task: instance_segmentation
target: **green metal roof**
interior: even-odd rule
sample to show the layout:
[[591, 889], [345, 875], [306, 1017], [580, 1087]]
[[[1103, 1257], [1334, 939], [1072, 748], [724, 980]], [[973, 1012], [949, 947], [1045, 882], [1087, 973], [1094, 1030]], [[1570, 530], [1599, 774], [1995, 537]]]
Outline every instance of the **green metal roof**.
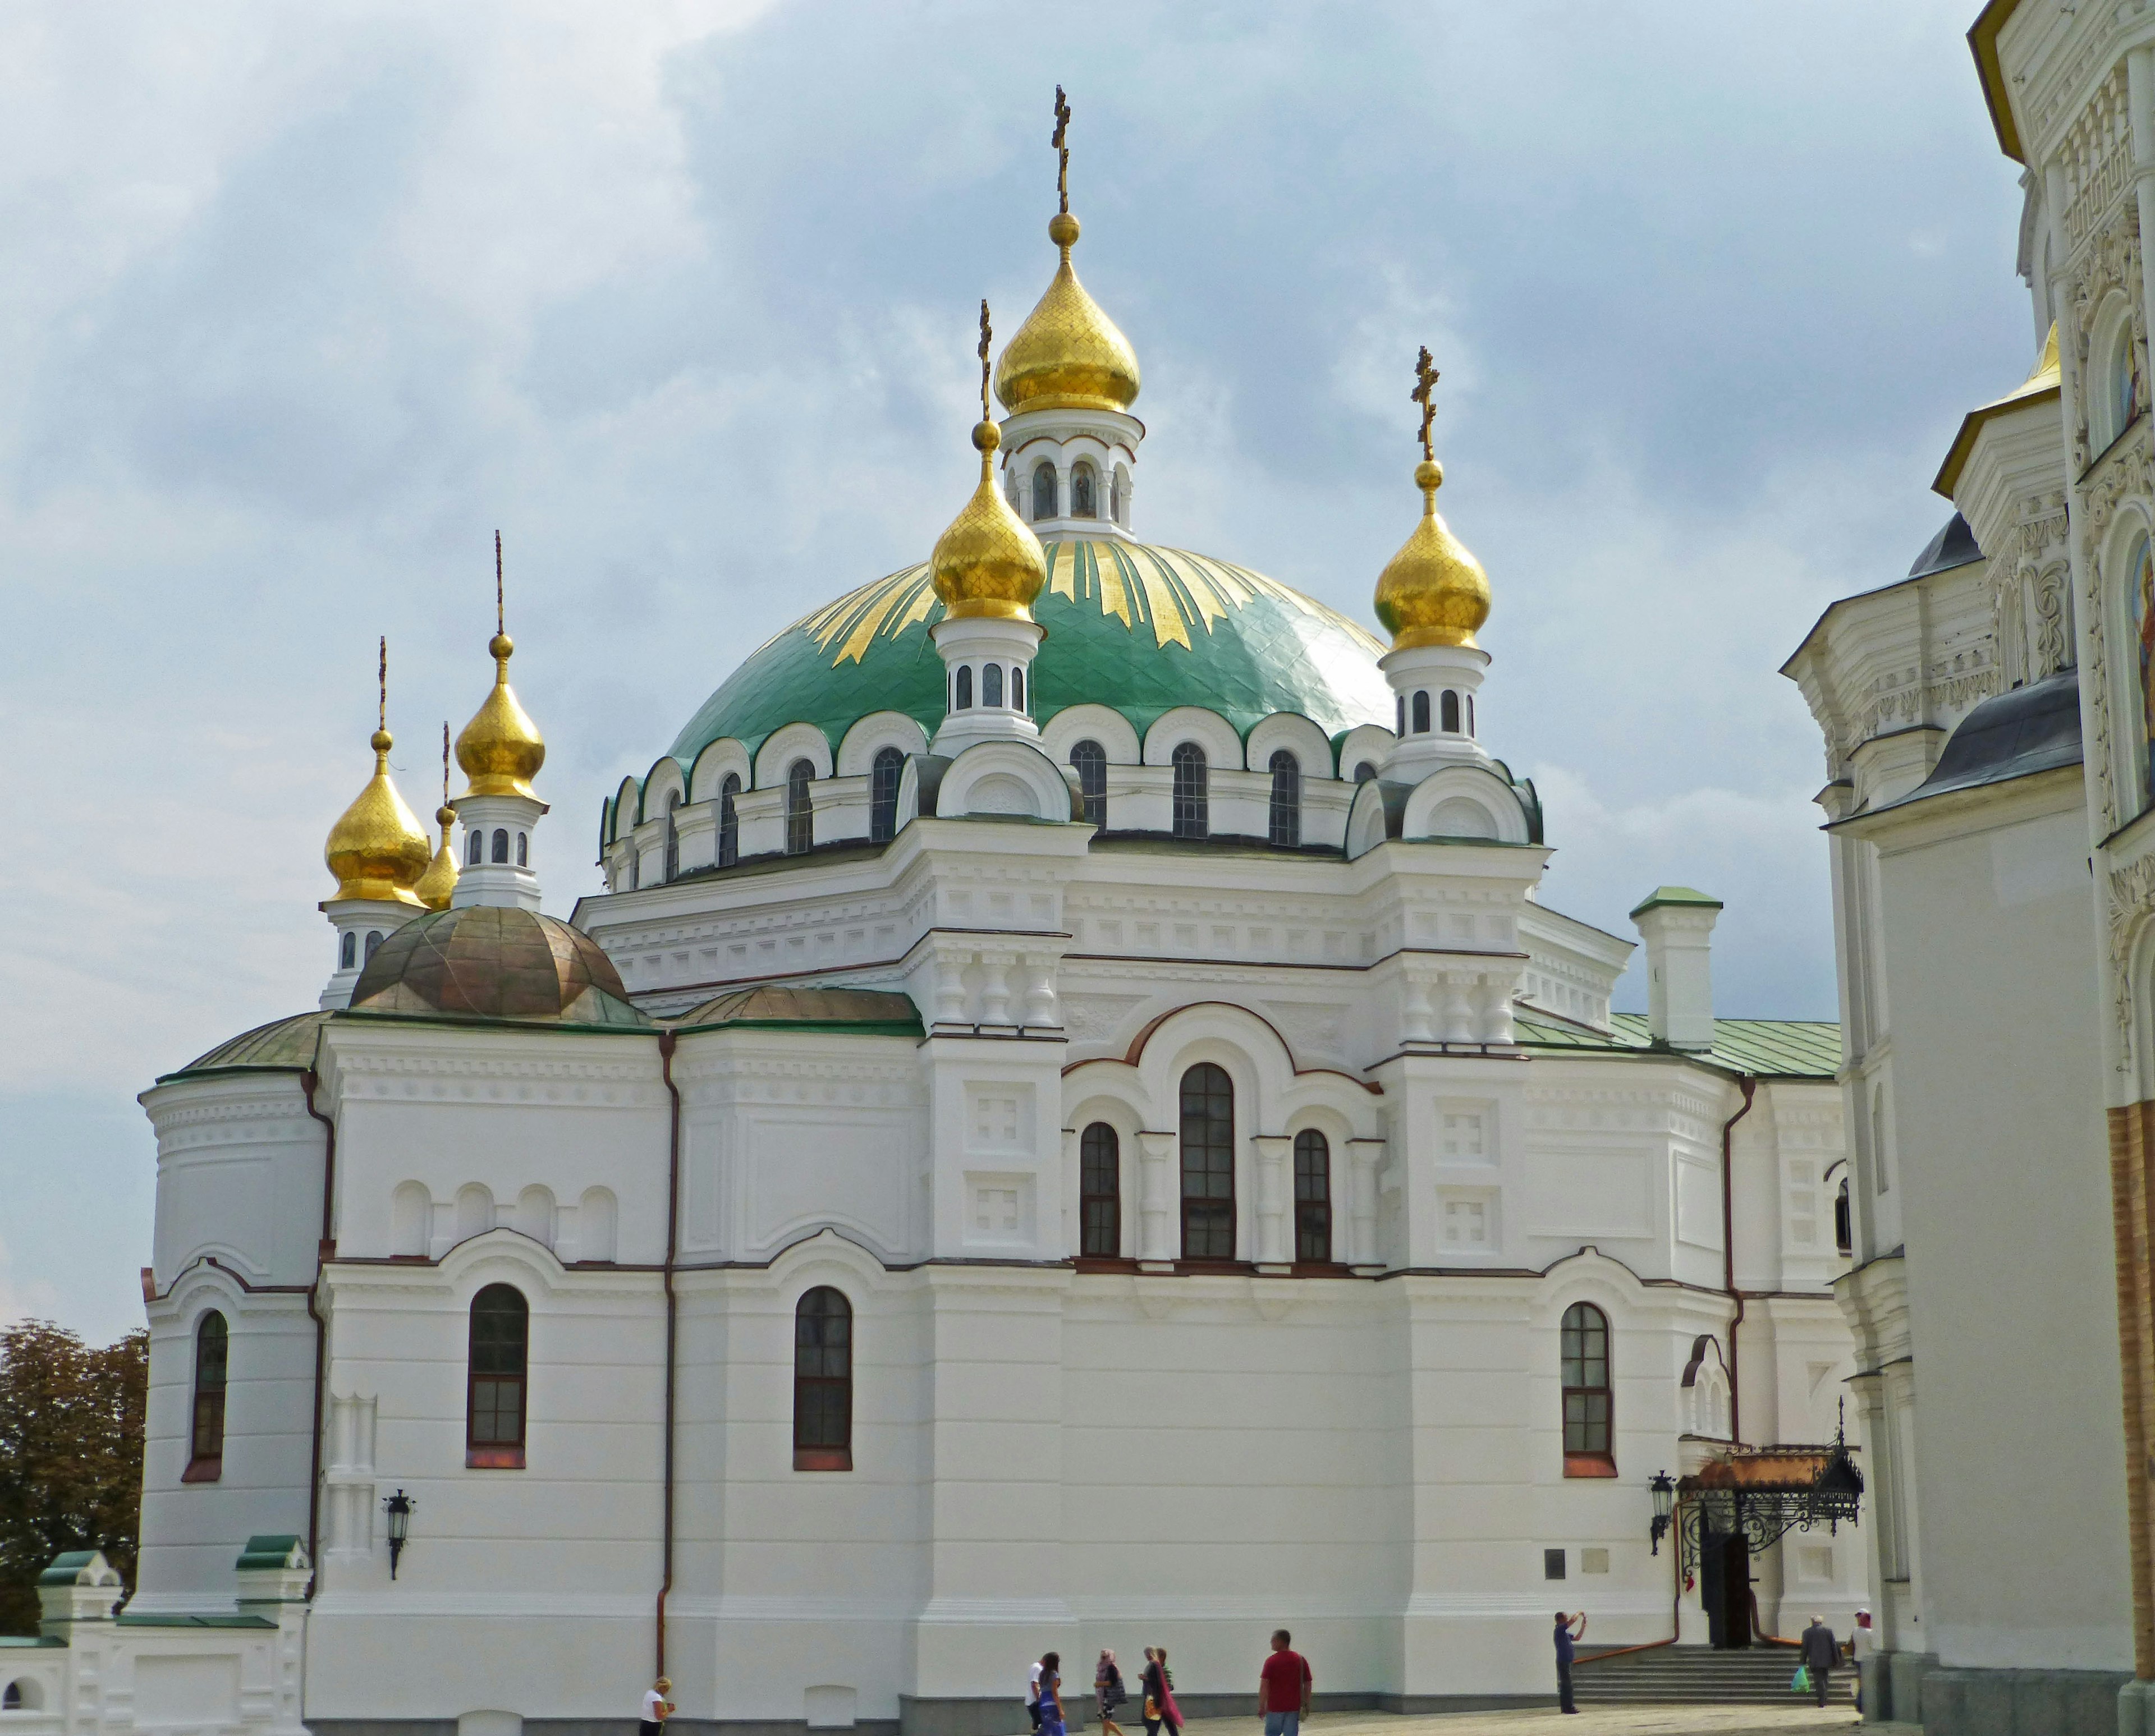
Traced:
[[[1119, 711], [1141, 734], [1165, 712], [1184, 704], [1213, 709], [1245, 733], [1263, 717], [1282, 712], [1307, 715], [1330, 738], [1363, 723], [1388, 724], [1394, 710], [1391, 692], [1375, 665], [1386, 647], [1366, 629], [1292, 588], [1248, 569], [1185, 550], [1101, 539], [1047, 544], [1047, 584], [1032, 609], [1047, 635], [1033, 667], [1032, 714], [1042, 722], [1067, 706], [1091, 702]], [[752, 652], [704, 705], [673, 743], [672, 755], [686, 768], [713, 740], [739, 738], [752, 753], [783, 724], [801, 720], [818, 727], [834, 747], [859, 718], [884, 709], [909, 714], [931, 733], [944, 715], [944, 671], [928, 630], [944, 615], [924, 563], [885, 576], [816, 610]]]
[[1671, 885], [1658, 887], [1628, 913], [1635, 919], [1644, 911], [1661, 906], [1692, 906], [1717, 910], [1724, 908], [1723, 902], [1693, 888]]
[[772, 1029], [919, 1037], [924, 1033], [917, 1008], [909, 996], [901, 993], [845, 988], [799, 988], [780, 984], [767, 984], [727, 993], [705, 1002], [681, 1017], [675, 1028], [685, 1032], [712, 1029]]
[[287, 1017], [255, 1028], [218, 1045], [174, 1072], [160, 1076], [159, 1082], [209, 1071], [271, 1070], [304, 1071], [313, 1065], [320, 1026], [331, 1016], [324, 1010]]
[[[1837, 1022], [1717, 1018], [1715, 1022], [1715, 1042], [1711, 1049], [1673, 1051], [1676, 1054], [1734, 1071], [1763, 1076], [1832, 1079], [1837, 1076], [1841, 1059], [1840, 1028]], [[1620, 1055], [1668, 1054], [1673, 1052], [1652, 1047], [1646, 1014], [1612, 1014], [1609, 1034], [1522, 1014], [1514, 1020], [1518, 1041], [1528, 1049], [1594, 1052]]]

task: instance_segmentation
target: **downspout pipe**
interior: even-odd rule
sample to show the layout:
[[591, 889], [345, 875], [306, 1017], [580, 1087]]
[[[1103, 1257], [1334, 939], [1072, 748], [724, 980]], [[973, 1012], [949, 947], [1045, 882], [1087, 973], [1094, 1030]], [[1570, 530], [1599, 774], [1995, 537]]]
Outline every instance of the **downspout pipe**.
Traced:
[[662, 1273], [665, 1304], [665, 1346], [663, 1456], [662, 1578], [656, 1601], [654, 1679], [666, 1676], [667, 1605], [673, 1575], [677, 1310], [674, 1274], [678, 1253], [681, 1112], [681, 1096], [671, 1071], [678, 1034], [668, 1029], [658, 1035], [663, 1077], [669, 1097], [668, 1183], [667, 1246]]
[[335, 1253], [332, 1236], [336, 1148], [335, 1122], [316, 1105], [319, 1073], [311, 1065], [300, 1074], [307, 1113], [325, 1129], [321, 1219], [317, 1252], [317, 1271], [307, 1293], [307, 1308], [315, 1329], [311, 1449], [307, 1545], [311, 1570], [307, 1595], [310, 1601], [319, 1582], [319, 1534], [325, 1378], [326, 1325], [319, 1307], [319, 1292], [327, 1259]]
[[1745, 1316], [1745, 1298], [1735, 1283], [1733, 1197], [1733, 1134], [1735, 1126], [1752, 1111], [1758, 1080], [1753, 1075], [1738, 1075], [1736, 1081], [1743, 1098], [1742, 1106], [1723, 1124], [1721, 1135], [1722, 1211], [1724, 1246], [1724, 1292], [1733, 1304], [1727, 1358], [1730, 1387], [1730, 1436], [1732, 1447], [1742, 1444], [1740, 1363], [1738, 1334]]

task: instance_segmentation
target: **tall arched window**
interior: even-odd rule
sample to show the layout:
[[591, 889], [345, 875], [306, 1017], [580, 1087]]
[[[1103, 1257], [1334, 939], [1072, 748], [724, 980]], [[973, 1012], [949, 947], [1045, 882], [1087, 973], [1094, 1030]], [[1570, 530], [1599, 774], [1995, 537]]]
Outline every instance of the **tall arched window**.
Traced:
[[1845, 1257], [1853, 1252], [1852, 1217], [1849, 1182], [1845, 1176], [1839, 1185], [1835, 1203], [1835, 1241], [1838, 1252]]
[[483, 862], [484, 834], [474, 829], [468, 834], [467, 865], [472, 866], [480, 865]]
[[741, 787], [741, 781], [738, 774], [729, 773], [722, 783], [719, 795], [719, 834], [716, 856], [717, 865], [722, 867], [735, 865], [739, 860], [739, 825], [735, 803]]
[[1216, 1064], [1202, 1063], [1185, 1072], [1180, 1086], [1180, 1146], [1183, 1258], [1194, 1260], [1226, 1260], [1236, 1257], [1233, 1090], [1228, 1074]]
[[1572, 1305], [1564, 1315], [1561, 1325], [1562, 1404], [1565, 1476], [1614, 1476], [1608, 1325], [1605, 1315], [1595, 1306], [1584, 1302]]
[[806, 1291], [796, 1306], [794, 1391], [794, 1469], [801, 1471], [851, 1471], [851, 1425], [852, 1408], [852, 1310], [847, 1298], [837, 1289], [823, 1285]]
[[492, 833], [490, 859], [492, 864], [506, 865], [509, 860], [509, 835], [506, 829], [497, 828]]
[[1412, 729], [1415, 733], [1426, 733], [1431, 730], [1431, 712], [1428, 692], [1417, 690], [1412, 697]]
[[196, 1330], [189, 1463], [182, 1476], [185, 1482], [216, 1481], [221, 1477], [228, 1376], [228, 1325], [223, 1314], [212, 1310], [202, 1316]]
[[1107, 758], [1103, 747], [1095, 740], [1087, 739], [1076, 743], [1070, 750], [1070, 763], [1078, 773], [1085, 823], [1104, 829], [1107, 819]]
[[1073, 469], [1072, 481], [1072, 514], [1073, 518], [1090, 518], [1097, 517], [1095, 473], [1091, 463], [1081, 461]]
[[[664, 877], [668, 882], [678, 877], [680, 868], [679, 845], [677, 813], [681, 799], [679, 791], [669, 791], [665, 815], [665, 856]], [[520, 862], [521, 859], [523, 838], [520, 834]]]
[[1304, 1130], [1296, 1135], [1293, 1149], [1296, 1246], [1295, 1259], [1300, 1263], [1326, 1264], [1333, 1260], [1329, 1147], [1324, 1134], [1314, 1130]]
[[993, 661], [983, 666], [981, 685], [981, 703], [985, 707], [1001, 708], [1004, 699], [1003, 666]]
[[364, 959], [370, 962], [385, 938], [383, 931], [369, 931], [366, 937], [364, 949]]
[[1026, 674], [1022, 666], [1012, 665], [1010, 672], [1011, 692], [1011, 708], [1021, 713], [1026, 710]]
[[1459, 733], [1461, 726], [1461, 712], [1460, 694], [1455, 690], [1446, 689], [1441, 694], [1440, 707], [1440, 721], [1443, 732], [1450, 733]]
[[1057, 516], [1057, 491], [1056, 475], [1052, 463], [1043, 460], [1036, 467], [1032, 479], [1032, 518], [1036, 521], [1052, 519]]
[[1404, 694], [1395, 695], [1395, 735], [1402, 737], [1407, 733], [1406, 720], [1406, 702]]
[[878, 750], [873, 763], [871, 775], [871, 840], [877, 842], [888, 841], [895, 835], [898, 790], [906, 758], [902, 750], [893, 746]]
[[787, 852], [792, 854], [807, 853], [812, 845], [812, 804], [811, 785], [814, 769], [811, 762], [804, 758], [792, 763], [787, 774], [786, 810]]
[[1111, 521], [1119, 524], [1123, 523], [1125, 472], [1123, 467], [1118, 465], [1110, 474], [1110, 503], [1109, 515]]
[[1209, 835], [1209, 784], [1207, 760], [1202, 747], [1186, 741], [1175, 746], [1172, 756], [1173, 789], [1173, 834], [1179, 837], [1200, 839]]
[[971, 708], [973, 705], [973, 681], [970, 666], [960, 665], [955, 672], [953, 709], [960, 711]]
[[528, 834], [520, 830], [516, 835], [515, 851], [515, 864], [520, 867], [529, 866], [529, 853]]
[[525, 1297], [511, 1285], [494, 1283], [479, 1290], [470, 1310], [468, 1361], [467, 1465], [472, 1468], [522, 1468], [525, 1462], [530, 1309]]
[[357, 931], [346, 931], [341, 937], [340, 947], [340, 968], [351, 969], [356, 966]]
[[1085, 1256], [1113, 1258], [1120, 1253], [1118, 1136], [1111, 1126], [1097, 1121], [1087, 1126], [1081, 1137], [1081, 1251]]
[[1470, 692], [1465, 696], [1465, 733], [1471, 737], [1475, 734], [1475, 702], [1473, 694]]
[[1289, 750], [1279, 749], [1270, 757], [1269, 767], [1272, 779], [1269, 811], [1269, 842], [1277, 846], [1298, 847], [1301, 841], [1300, 779], [1298, 762]]

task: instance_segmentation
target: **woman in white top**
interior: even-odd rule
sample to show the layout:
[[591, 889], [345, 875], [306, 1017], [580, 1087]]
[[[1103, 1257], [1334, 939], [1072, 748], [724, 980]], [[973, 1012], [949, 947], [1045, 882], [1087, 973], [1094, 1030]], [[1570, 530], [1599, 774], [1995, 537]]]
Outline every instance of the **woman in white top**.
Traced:
[[639, 1724], [639, 1736], [661, 1736], [664, 1721], [675, 1708], [666, 1697], [671, 1687], [670, 1679], [661, 1676], [644, 1695]]

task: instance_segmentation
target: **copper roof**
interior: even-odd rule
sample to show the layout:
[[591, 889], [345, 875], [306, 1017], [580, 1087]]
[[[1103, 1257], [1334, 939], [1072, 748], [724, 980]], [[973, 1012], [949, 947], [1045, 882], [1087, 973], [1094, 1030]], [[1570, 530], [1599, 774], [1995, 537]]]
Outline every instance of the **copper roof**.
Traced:
[[361, 1012], [543, 1020], [627, 1027], [649, 1027], [652, 1022], [629, 1003], [615, 967], [594, 940], [563, 921], [518, 908], [470, 905], [418, 917], [392, 932], [367, 962], [352, 993], [352, 1009]]
[[678, 1029], [688, 1029], [723, 1026], [882, 1028], [894, 1034], [919, 1034], [923, 1028], [912, 999], [905, 993], [846, 988], [806, 988], [763, 985], [724, 993], [694, 1008], [676, 1021]]

